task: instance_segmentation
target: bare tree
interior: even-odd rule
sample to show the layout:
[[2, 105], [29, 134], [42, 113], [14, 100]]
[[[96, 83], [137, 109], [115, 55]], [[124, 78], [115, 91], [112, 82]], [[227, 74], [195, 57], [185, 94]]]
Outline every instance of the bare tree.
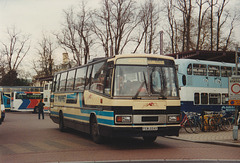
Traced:
[[222, 0], [222, 3], [220, 4], [218, 4], [217, 13], [217, 33], [216, 40], [217, 38], [216, 43], [216, 51], [220, 50], [219, 49], [220, 37], [220, 32], [223, 26], [226, 22], [229, 16], [229, 13], [227, 12], [225, 17], [223, 21], [221, 21], [222, 15], [223, 15], [225, 6], [227, 5], [229, 1], [227, 0]]
[[167, 32], [170, 38], [171, 44], [171, 52], [169, 53], [175, 53], [176, 47], [175, 45], [177, 45], [177, 40], [175, 39], [176, 35], [175, 29], [176, 30], [177, 30], [176, 26], [176, 22], [174, 14], [174, 7], [173, 0], [166, 0], [165, 3], [165, 5], [164, 5], [167, 11], [167, 18], [170, 29], [169, 27], [169, 32], [167, 29]]
[[192, 5], [192, 1], [190, 0], [177, 0], [177, 6], [175, 6], [182, 14], [183, 25], [182, 30], [182, 51], [188, 51], [190, 50], [191, 38], [191, 22], [193, 6]]
[[7, 69], [8, 71], [12, 71], [12, 70], [16, 71], [23, 60], [27, 54], [30, 48], [29, 39], [30, 36], [28, 35], [24, 35], [19, 31], [17, 31], [15, 27], [13, 27], [7, 29], [7, 41], [1, 42], [2, 45], [1, 52], [6, 58], [7, 66], [8, 64]]
[[[102, 6], [101, 10], [95, 12], [93, 19], [93, 30], [97, 36], [100, 40], [101, 44], [103, 47], [106, 56], [113, 55], [117, 55], [122, 53], [125, 47], [131, 40], [131, 35], [133, 31], [136, 27], [137, 26], [136, 19], [136, 14], [134, 14], [134, 1], [132, 0], [103, 0]], [[110, 48], [110, 53], [109, 51]]]
[[154, 44], [157, 34], [156, 30], [158, 25], [159, 25], [159, 12], [158, 5], [152, 0], [148, 1], [145, 1], [145, 2], [141, 7], [138, 15], [140, 20], [141, 32], [137, 40], [137, 45], [133, 53], [135, 53], [143, 40], [144, 40], [144, 53], [149, 53], [149, 54], [153, 52], [155, 53], [157, 49], [154, 49]]
[[82, 65], [82, 61], [84, 57], [84, 64], [85, 62], [86, 64], [90, 54], [90, 46], [92, 45], [93, 41], [91, 38], [90, 30], [91, 28], [89, 17], [90, 19], [90, 10], [87, 10], [84, 1], [80, 7], [80, 8], [79, 12], [75, 12], [73, 8], [71, 8], [68, 10], [64, 10], [65, 19], [65, 23], [61, 26], [64, 26], [59, 34], [55, 34], [57, 39], [59, 43], [66, 51], [70, 51], [73, 55], [73, 59], [76, 61], [77, 65]]
[[[80, 8], [80, 10], [77, 14], [77, 20], [75, 26], [76, 31], [78, 32], [78, 37], [79, 35], [82, 42], [82, 49], [83, 49], [82, 53], [84, 57], [84, 63], [85, 65], [90, 57], [90, 48], [93, 44], [94, 42], [92, 37], [92, 33], [91, 14], [92, 14], [88, 9], [87, 10], [84, 2], [82, 2], [82, 4]], [[88, 12], [86, 11], [88, 10]]]
[[[38, 76], [46, 76], [53, 75], [54, 59], [53, 54], [54, 56], [54, 49], [55, 51], [57, 47], [56, 46], [49, 36], [47, 36], [43, 34], [42, 40], [38, 43], [39, 47], [37, 49], [39, 56], [38, 62], [34, 62], [34, 70], [37, 72]], [[37, 63], [40, 63], [38, 66]]]
[[[206, 6], [205, 8], [205, 3], [206, 5], [208, 1], [206, 0], [196, 0], [196, 3], [199, 9], [198, 18], [198, 25], [197, 30], [198, 28], [197, 35], [197, 43], [196, 50], [199, 50], [200, 42], [201, 38], [201, 34], [203, 26], [203, 23], [208, 10], [210, 7], [211, 6]], [[202, 40], [201, 42], [203, 42]]]

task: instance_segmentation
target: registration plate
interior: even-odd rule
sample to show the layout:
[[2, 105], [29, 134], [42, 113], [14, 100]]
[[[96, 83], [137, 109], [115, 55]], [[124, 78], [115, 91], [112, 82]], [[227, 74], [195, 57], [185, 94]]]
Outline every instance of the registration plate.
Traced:
[[158, 127], [142, 127], [142, 131], [157, 131], [158, 129]]

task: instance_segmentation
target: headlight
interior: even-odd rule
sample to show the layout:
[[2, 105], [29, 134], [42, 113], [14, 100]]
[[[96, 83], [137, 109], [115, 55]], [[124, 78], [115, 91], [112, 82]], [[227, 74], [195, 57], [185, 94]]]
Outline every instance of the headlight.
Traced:
[[128, 115], [116, 115], [115, 118], [115, 122], [118, 124], [131, 124], [132, 122], [132, 116]]
[[168, 122], [179, 122], [180, 120], [180, 119], [179, 115], [168, 115]]

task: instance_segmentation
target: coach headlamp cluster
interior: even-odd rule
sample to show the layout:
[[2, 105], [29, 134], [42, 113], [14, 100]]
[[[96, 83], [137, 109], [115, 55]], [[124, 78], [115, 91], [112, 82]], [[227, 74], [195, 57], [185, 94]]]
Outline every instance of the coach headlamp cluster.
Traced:
[[171, 123], [175, 123], [180, 121], [180, 116], [175, 114], [173, 115], [168, 115], [168, 122]]
[[132, 124], [132, 116], [130, 115], [116, 115], [115, 118], [115, 123], [118, 124]]

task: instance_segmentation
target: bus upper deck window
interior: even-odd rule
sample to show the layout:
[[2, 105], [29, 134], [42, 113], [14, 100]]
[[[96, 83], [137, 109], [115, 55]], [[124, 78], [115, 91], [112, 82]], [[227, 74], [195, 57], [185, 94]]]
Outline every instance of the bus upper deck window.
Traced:
[[208, 75], [211, 76], [220, 76], [220, 71], [219, 66], [209, 65], [208, 66]]
[[222, 66], [221, 69], [221, 76], [224, 77], [228, 77], [232, 75], [232, 68], [230, 67]]
[[187, 68], [187, 73], [188, 75], [192, 75], [192, 64], [189, 64]]
[[207, 69], [206, 65], [202, 64], [193, 64], [193, 75], [206, 76], [207, 74]]

